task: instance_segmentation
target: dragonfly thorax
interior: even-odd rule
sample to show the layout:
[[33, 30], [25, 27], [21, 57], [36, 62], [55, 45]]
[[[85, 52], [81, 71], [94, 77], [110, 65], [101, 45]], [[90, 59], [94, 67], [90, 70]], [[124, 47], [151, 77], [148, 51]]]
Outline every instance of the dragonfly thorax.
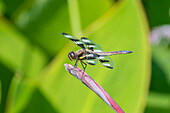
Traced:
[[76, 60], [76, 56], [74, 52], [72, 50], [68, 55], [69, 58], [72, 62], [75, 58]]

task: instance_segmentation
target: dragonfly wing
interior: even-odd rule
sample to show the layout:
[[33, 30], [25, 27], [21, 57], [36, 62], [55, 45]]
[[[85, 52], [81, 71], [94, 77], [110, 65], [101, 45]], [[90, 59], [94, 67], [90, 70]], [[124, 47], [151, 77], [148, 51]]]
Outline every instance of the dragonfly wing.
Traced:
[[96, 65], [98, 62], [97, 56], [98, 55], [94, 54], [90, 53], [92, 54], [87, 54], [86, 57], [86, 62], [91, 65]]
[[69, 35], [66, 33], [62, 33], [63, 36], [69, 39], [75, 43], [77, 45], [83, 49], [85, 49], [83, 41], [82, 41], [79, 39], [73, 36]]
[[86, 37], [82, 37], [81, 39], [87, 47], [88, 49], [93, 51], [96, 52], [102, 52], [103, 50], [100, 46], [87, 38]]
[[98, 57], [99, 61], [103, 64], [102, 65], [108, 68], [113, 69], [114, 66], [113, 63], [112, 59], [108, 56], [100, 56]]

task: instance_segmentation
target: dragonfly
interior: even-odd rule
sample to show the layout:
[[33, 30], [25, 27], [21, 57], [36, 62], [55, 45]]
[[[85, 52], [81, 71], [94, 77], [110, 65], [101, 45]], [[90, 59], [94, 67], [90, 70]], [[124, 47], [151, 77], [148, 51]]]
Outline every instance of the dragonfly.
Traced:
[[[107, 68], [112, 69], [113, 69], [114, 66], [113, 63], [112, 59], [108, 56], [120, 54], [125, 54], [132, 53], [132, 51], [125, 50], [117, 51], [107, 52], [103, 52], [103, 49], [96, 43], [92, 41], [85, 37], [83, 37], [80, 39], [77, 38], [73, 36], [66, 33], [62, 33], [62, 35], [72, 41], [78, 46], [81, 48], [81, 49], [75, 52], [73, 51], [69, 52], [68, 57], [71, 61], [75, 60], [76, 61], [74, 66], [77, 67], [78, 60], [79, 61], [80, 61], [82, 66], [84, 70], [84, 72], [87, 66], [87, 64], [94, 65], [96, 65], [99, 60], [101, 64]], [[84, 62], [85, 60], [86, 62], [86, 63]]]

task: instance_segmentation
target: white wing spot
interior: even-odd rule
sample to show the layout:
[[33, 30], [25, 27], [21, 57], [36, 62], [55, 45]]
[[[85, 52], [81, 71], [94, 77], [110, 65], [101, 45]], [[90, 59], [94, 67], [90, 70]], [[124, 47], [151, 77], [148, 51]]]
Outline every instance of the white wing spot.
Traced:
[[88, 54], [87, 57], [94, 57], [94, 55], [92, 54]]
[[96, 50], [95, 48], [94, 52], [103, 52], [100, 50]]
[[95, 63], [95, 62], [91, 60], [88, 60], [85, 62], [90, 63]]
[[64, 35], [68, 38], [73, 38], [73, 36], [69, 35]]
[[90, 40], [82, 39], [83, 42], [92, 42]]
[[74, 42], [77, 44], [84, 44], [81, 42]]
[[110, 64], [104, 63], [102, 64], [105, 66], [110, 66]]
[[104, 59], [106, 57], [100, 56], [99, 59]]
[[87, 46], [90, 47], [95, 48], [97, 46], [91, 45]]

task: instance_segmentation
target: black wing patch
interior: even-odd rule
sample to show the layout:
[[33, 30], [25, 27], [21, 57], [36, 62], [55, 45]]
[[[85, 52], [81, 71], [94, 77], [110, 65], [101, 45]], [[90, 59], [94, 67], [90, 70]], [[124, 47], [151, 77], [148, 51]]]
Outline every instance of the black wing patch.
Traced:
[[103, 64], [102, 65], [108, 68], [113, 69], [114, 66], [113, 63], [112, 59], [108, 56], [100, 56], [98, 57], [99, 61]]
[[101, 47], [97, 44], [85, 37], [82, 37], [81, 39], [85, 44], [89, 50], [91, 50], [95, 52], [102, 52], [103, 51]]
[[97, 55], [92, 53], [91, 54], [87, 54], [86, 57], [86, 62], [91, 65], [96, 65], [98, 62]]
[[68, 33], [62, 33], [63, 36], [69, 39], [75, 43], [77, 45], [83, 49], [85, 49], [84, 44], [81, 40], [77, 38], [67, 34]]

